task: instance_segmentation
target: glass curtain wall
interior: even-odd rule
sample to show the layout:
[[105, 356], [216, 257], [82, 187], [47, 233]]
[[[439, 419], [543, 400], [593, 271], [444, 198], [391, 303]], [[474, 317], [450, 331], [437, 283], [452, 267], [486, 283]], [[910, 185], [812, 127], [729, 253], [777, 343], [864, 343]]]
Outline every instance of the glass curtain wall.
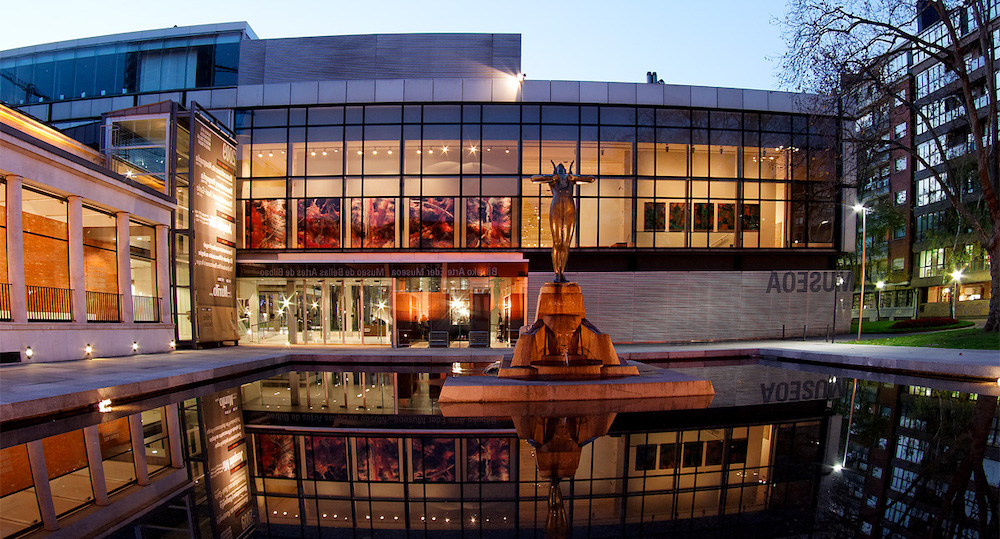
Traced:
[[548, 189], [530, 181], [534, 174], [550, 174], [555, 163], [597, 179], [576, 189], [581, 217], [576, 242], [582, 248], [678, 248], [721, 249], [832, 248], [836, 213], [836, 122], [830, 117], [653, 107], [550, 105], [385, 105], [238, 110], [235, 118], [241, 143], [238, 184], [241, 249], [366, 250], [479, 250], [550, 247]]

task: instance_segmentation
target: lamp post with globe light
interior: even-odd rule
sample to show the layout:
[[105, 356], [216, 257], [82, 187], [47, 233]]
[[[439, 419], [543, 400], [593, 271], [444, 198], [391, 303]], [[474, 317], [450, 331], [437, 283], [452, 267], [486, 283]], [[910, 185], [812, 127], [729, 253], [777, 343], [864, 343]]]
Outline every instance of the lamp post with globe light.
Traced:
[[954, 283], [952, 287], [951, 300], [951, 316], [954, 320], [956, 318], [957, 298], [961, 285], [961, 279], [963, 276], [963, 270], [957, 269], [950, 274]]

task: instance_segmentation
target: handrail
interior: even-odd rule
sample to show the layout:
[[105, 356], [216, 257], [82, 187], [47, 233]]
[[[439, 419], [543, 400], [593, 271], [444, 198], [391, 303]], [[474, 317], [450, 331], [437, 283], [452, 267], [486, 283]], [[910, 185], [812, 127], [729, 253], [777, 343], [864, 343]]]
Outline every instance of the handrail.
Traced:
[[68, 289], [40, 286], [26, 285], [27, 307], [27, 321], [46, 321], [50, 322], [65, 321], [72, 321], [72, 289]]
[[101, 292], [93, 291], [85, 291], [85, 295], [87, 318], [87, 322], [122, 322], [121, 309], [121, 295], [116, 293]]

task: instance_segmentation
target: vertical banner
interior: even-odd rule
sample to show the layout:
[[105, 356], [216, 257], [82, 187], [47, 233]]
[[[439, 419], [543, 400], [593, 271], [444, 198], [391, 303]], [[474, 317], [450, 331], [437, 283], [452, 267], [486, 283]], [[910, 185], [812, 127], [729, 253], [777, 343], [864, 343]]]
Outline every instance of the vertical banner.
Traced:
[[239, 388], [235, 387], [200, 398], [204, 428], [208, 481], [208, 494], [216, 538], [239, 538], [253, 528], [255, 520], [250, 496], [248, 464], [248, 451], [244, 430]]
[[236, 162], [236, 149], [234, 144], [222, 136], [196, 115], [192, 115], [190, 154], [191, 171], [190, 178], [190, 201], [193, 235], [193, 275], [195, 292], [197, 335], [196, 341], [200, 343], [238, 340], [236, 299], [235, 294], [235, 200], [234, 177]]

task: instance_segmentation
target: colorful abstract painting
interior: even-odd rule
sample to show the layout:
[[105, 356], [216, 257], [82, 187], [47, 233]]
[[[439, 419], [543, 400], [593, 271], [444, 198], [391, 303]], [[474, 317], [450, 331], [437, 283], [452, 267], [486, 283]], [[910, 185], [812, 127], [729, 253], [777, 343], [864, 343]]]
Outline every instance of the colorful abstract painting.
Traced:
[[482, 198], [466, 198], [466, 214], [467, 218], [466, 231], [466, 243], [469, 248], [507, 248], [511, 246], [512, 215], [511, 211], [512, 203], [510, 197], [486, 197]]
[[686, 212], [686, 203], [670, 203], [669, 206], [670, 213], [669, 218], [669, 230], [672, 232], [686, 230], [686, 221], [687, 217]]
[[357, 438], [357, 459], [358, 479], [362, 481], [384, 482], [400, 480], [399, 455], [398, 439], [392, 438]]
[[731, 232], [735, 231], [735, 204], [731, 203], [720, 203], [718, 206], [718, 218], [716, 230], [720, 232]]
[[395, 246], [396, 200], [392, 198], [353, 198], [351, 202], [351, 248], [391, 248]]
[[644, 202], [644, 231], [666, 231], [666, 204], [661, 202]]
[[693, 215], [692, 230], [697, 231], [709, 231], [713, 230], [714, 224], [714, 203], [694, 203], [694, 210]]
[[339, 248], [341, 244], [341, 200], [337, 198], [315, 198], [299, 200], [297, 211], [298, 229], [298, 248]]
[[305, 441], [306, 464], [310, 479], [333, 481], [349, 481], [347, 459], [347, 442], [345, 437], [334, 437], [306, 436]]
[[445, 438], [434, 438], [424, 439], [414, 438], [412, 442], [412, 453], [413, 475], [414, 481], [437, 482], [453, 482], [456, 478], [456, 451], [455, 439]]
[[742, 221], [742, 227], [744, 231], [760, 231], [760, 204], [743, 204]]
[[259, 468], [262, 476], [276, 478], [295, 478], [296, 474], [293, 435], [265, 434], [258, 434], [260, 449], [260, 459]]
[[276, 200], [251, 200], [247, 202], [246, 216], [247, 222], [246, 228], [248, 237], [246, 242], [249, 249], [284, 249], [286, 245], [286, 205], [284, 199]]
[[466, 441], [467, 475], [467, 480], [471, 482], [510, 481], [510, 443], [508, 438], [471, 438]]
[[453, 248], [455, 244], [455, 199], [448, 197], [425, 197], [410, 199], [409, 208], [409, 248]]

